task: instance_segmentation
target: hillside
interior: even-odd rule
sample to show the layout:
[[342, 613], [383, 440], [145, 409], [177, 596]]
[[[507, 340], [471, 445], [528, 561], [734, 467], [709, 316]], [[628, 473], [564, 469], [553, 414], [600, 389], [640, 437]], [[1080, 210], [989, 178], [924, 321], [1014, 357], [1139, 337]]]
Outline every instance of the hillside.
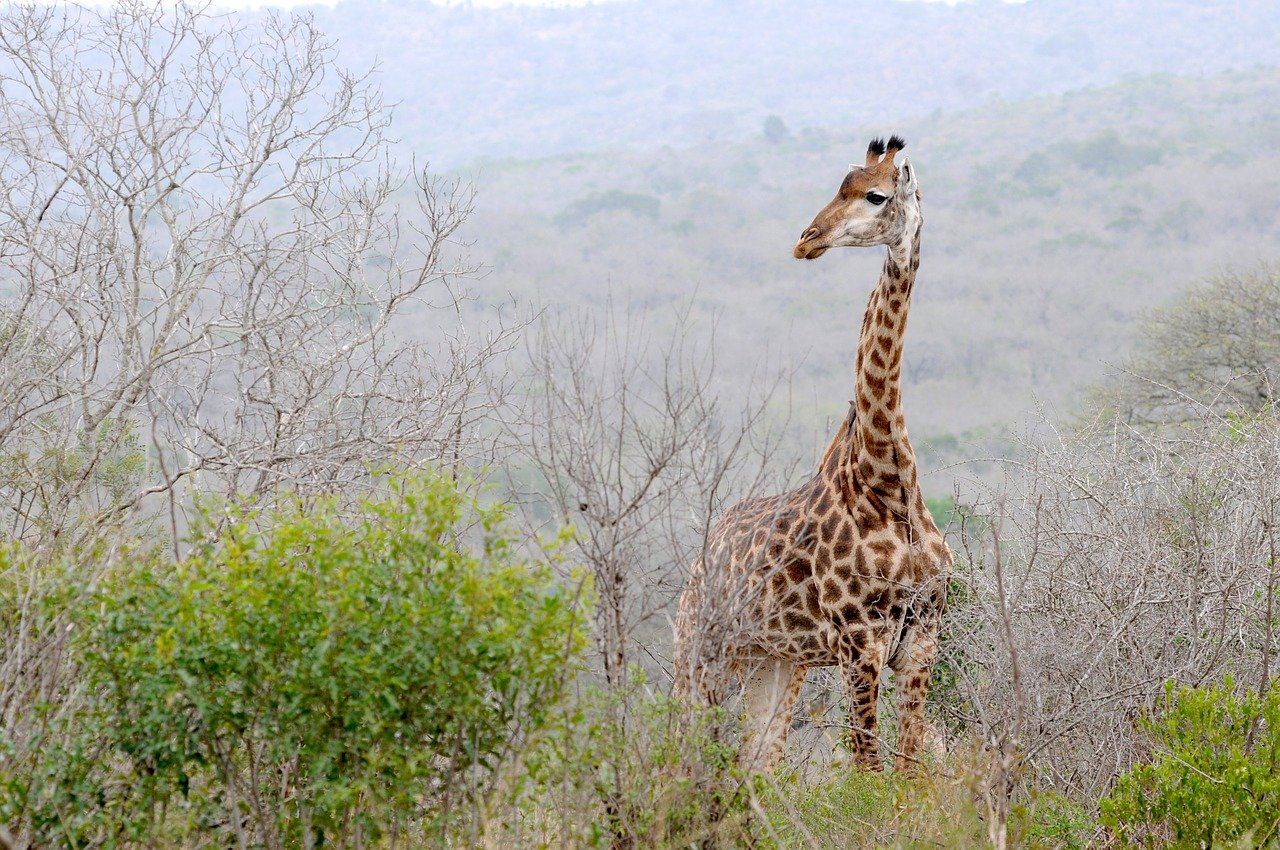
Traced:
[[416, 0], [348, 0], [315, 12], [322, 30], [337, 39], [344, 64], [360, 70], [379, 62], [383, 88], [398, 107], [397, 131], [414, 150], [439, 164], [458, 165], [482, 156], [538, 156], [619, 146], [646, 147], [744, 139], [758, 132], [765, 118], [774, 113], [795, 128], [861, 125], [888, 116], [926, 114], [1101, 85], [1151, 73], [1205, 74], [1275, 62], [1280, 8], [1273, 0], [1033, 0], [1023, 3], [983, 0], [954, 4], [892, 0], [807, 0], [783, 4], [757, 0], [633, 0], [567, 8], [443, 6]]
[[852, 352], [865, 299], [877, 275], [881, 252], [844, 250], [807, 264], [791, 259], [790, 248], [817, 209], [829, 200], [850, 161], [860, 160], [868, 137], [894, 130], [905, 135], [922, 184], [926, 218], [922, 265], [908, 333], [905, 374], [908, 421], [929, 466], [989, 452], [988, 437], [1004, 433], [1037, 404], [1062, 405], [1126, 354], [1132, 324], [1143, 312], [1224, 267], [1280, 256], [1280, 70], [1258, 70], [1191, 79], [1164, 76], [943, 116], [918, 117], [833, 131], [779, 132], [738, 143], [488, 163], [474, 172], [480, 203], [467, 233], [492, 270], [480, 285], [491, 303], [511, 296], [532, 305], [591, 304], [610, 295], [667, 322], [673, 305], [689, 302], [707, 334], [714, 325], [724, 393], [736, 393], [762, 363], [800, 368], [792, 389], [796, 419], [822, 433], [850, 398]]

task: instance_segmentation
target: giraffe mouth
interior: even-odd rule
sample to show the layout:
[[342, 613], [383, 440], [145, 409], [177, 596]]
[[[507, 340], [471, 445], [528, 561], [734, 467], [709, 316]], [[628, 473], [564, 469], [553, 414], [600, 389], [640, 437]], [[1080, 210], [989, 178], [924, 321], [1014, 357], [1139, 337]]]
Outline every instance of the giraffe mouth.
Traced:
[[798, 259], [814, 260], [821, 256], [827, 251], [829, 246], [821, 245], [807, 245], [803, 242], [799, 242], [796, 246], [793, 252], [793, 256]]

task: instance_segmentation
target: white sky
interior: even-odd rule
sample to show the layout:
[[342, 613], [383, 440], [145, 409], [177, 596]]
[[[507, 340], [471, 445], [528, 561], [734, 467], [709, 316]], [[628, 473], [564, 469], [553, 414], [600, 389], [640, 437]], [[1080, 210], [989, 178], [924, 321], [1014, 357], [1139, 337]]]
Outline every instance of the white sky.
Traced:
[[[524, 6], [581, 6], [604, 2], [619, 2], [619, 0], [414, 0], [422, 4], [453, 6], [470, 4], [477, 7]], [[334, 6], [341, 0], [211, 0], [213, 6], [235, 9], [256, 9], [265, 7], [288, 8], [311, 6]], [[75, 0], [88, 5], [109, 5], [117, 0]], [[0, 5], [4, 5], [4, 0], [0, 0]], [[952, 0], [941, 0], [946, 3]]]
[[[436, 5], [464, 5], [468, 2], [477, 7], [494, 7], [514, 5], [541, 6], [581, 6], [609, 0], [416, 0], [421, 3]], [[298, 6], [315, 5], [334, 6], [338, 0], [214, 0], [216, 5], [234, 8], [259, 8], [264, 6], [289, 8]]]
[[[477, 7], [526, 6], [581, 6], [604, 2], [620, 2], [620, 0], [416, 0], [416, 2], [429, 3], [436, 5], [463, 5], [468, 3]], [[238, 9], [270, 7], [287, 8], [322, 5], [327, 6], [334, 6], [340, 0], [212, 0], [213, 4], [220, 7]], [[114, 0], [78, 0], [93, 5], [106, 5]], [[966, 0], [922, 0], [926, 2], [941, 2], [952, 5]], [[1025, 0], [1006, 0], [1006, 2], [1025, 2]]]

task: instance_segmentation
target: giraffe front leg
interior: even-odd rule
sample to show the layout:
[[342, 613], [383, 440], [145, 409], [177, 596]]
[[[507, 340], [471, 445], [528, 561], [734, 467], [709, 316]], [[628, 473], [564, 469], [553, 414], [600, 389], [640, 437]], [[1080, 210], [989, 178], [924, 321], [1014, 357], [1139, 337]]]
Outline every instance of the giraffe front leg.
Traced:
[[740, 758], [744, 768], [752, 772], [769, 772], [775, 768], [783, 756], [794, 709], [807, 672], [805, 667], [783, 659], [768, 658], [743, 661], [744, 705], [746, 720]]
[[887, 642], [882, 629], [862, 628], [845, 635], [841, 642], [842, 646], [841, 670], [850, 722], [852, 764], [859, 769], [879, 772], [885, 769], [878, 750], [877, 727], [877, 706], [880, 678]]
[[914, 772], [918, 766], [925, 730], [924, 707], [933, 665], [938, 655], [940, 623], [939, 617], [932, 617], [928, 622], [914, 624], [904, 638], [906, 645], [893, 666], [900, 693], [899, 713], [900, 717], [898, 751], [895, 761], [895, 770], [901, 772]]

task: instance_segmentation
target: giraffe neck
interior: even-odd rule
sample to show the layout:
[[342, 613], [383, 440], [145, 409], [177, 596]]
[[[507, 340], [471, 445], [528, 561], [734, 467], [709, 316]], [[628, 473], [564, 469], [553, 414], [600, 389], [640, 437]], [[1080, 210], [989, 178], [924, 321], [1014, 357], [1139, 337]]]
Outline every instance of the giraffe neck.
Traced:
[[856, 451], [849, 451], [849, 461], [856, 464], [856, 478], [864, 488], [872, 490], [891, 511], [904, 517], [908, 515], [917, 484], [915, 456], [909, 441], [902, 410], [900, 386], [903, 343], [912, 290], [919, 263], [919, 250], [922, 221], [917, 211], [910, 210], [902, 240], [890, 245], [878, 284], [870, 295], [862, 326], [856, 358], [856, 415], [852, 435]]

